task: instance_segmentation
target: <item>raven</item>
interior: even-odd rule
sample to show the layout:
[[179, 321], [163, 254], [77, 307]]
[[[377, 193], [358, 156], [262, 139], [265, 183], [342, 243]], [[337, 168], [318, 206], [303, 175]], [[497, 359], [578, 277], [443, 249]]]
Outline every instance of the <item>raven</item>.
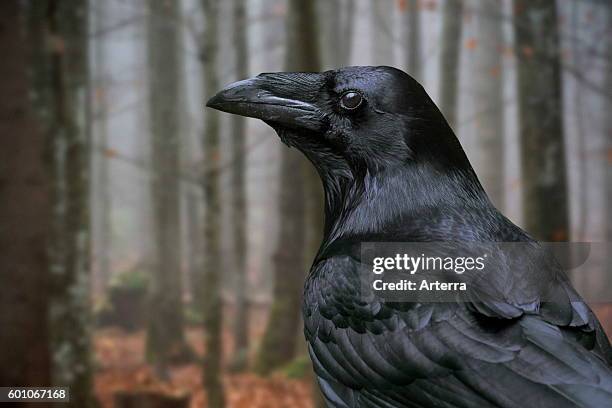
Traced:
[[[607, 338], [595, 316], [573, 288], [556, 262], [549, 261], [537, 242], [501, 214], [489, 200], [454, 133], [423, 87], [406, 73], [392, 67], [349, 67], [320, 73], [268, 73], [227, 86], [207, 102], [207, 106], [230, 113], [262, 119], [276, 131], [284, 143], [301, 151], [315, 166], [323, 183], [325, 194], [325, 224], [323, 241], [306, 280], [302, 307], [309, 353], [328, 407], [612, 407], [612, 352]], [[393, 302], [371, 293], [364, 295], [359, 276], [361, 242], [384, 242], [524, 242], [528, 248], [520, 262], [505, 263], [484, 281], [489, 291], [478, 298], [463, 302]]]

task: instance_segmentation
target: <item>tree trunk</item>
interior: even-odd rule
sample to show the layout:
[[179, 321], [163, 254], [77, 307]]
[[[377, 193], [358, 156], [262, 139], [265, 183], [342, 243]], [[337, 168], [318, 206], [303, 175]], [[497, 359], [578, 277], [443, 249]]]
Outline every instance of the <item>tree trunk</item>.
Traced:
[[51, 0], [46, 11], [48, 41], [56, 45], [47, 52], [50, 86], [50, 117], [48, 130], [52, 148], [51, 159], [53, 183], [52, 191], [53, 209], [52, 243], [50, 247], [52, 279], [52, 300], [50, 320], [52, 330], [53, 370], [53, 384], [70, 387], [71, 393], [70, 405], [76, 407], [92, 407], [97, 405], [93, 396], [90, 348], [90, 329], [89, 274], [90, 268], [89, 249], [89, 168], [90, 136], [87, 107], [88, 102], [87, 7], [81, 3], [63, 3]]
[[[221, 268], [220, 258], [221, 250], [221, 212], [219, 175], [216, 169], [220, 161], [220, 146], [219, 139], [220, 133], [218, 112], [206, 108], [204, 120], [205, 126], [202, 142], [207, 171], [202, 180], [204, 191], [205, 206], [204, 235], [206, 241], [203, 279], [201, 291], [201, 301], [203, 305], [205, 340], [205, 354], [203, 372], [203, 383], [207, 393], [208, 408], [222, 408], [225, 404], [223, 386], [221, 381], [222, 329]], [[202, 62], [205, 101], [219, 89], [218, 70], [218, 34], [219, 3], [214, 0], [202, 0], [202, 10], [204, 14], [205, 30], [202, 40], [201, 58]]]
[[[97, 36], [94, 43], [95, 77], [93, 83], [95, 87], [93, 94], [95, 103], [94, 108], [94, 144], [92, 148], [92, 178], [95, 182], [92, 194], [92, 239], [95, 243], [92, 250], [93, 254], [92, 264], [96, 264], [97, 268], [91, 268], [94, 272], [93, 281], [94, 293], [102, 293], [107, 286], [111, 276], [110, 263], [111, 256], [110, 252], [112, 228], [111, 219], [112, 204], [110, 189], [108, 147], [108, 105], [107, 90], [108, 82], [106, 64], [104, 36]], [[100, 3], [94, 12], [95, 18], [96, 32], [102, 32], [107, 17], [104, 3]]]
[[92, 386], [92, 367], [90, 351], [91, 318], [90, 301], [90, 243], [89, 208], [90, 128], [88, 64], [88, 10], [84, 2], [39, 1], [30, 5], [30, 27], [33, 41], [37, 44], [32, 51], [34, 71], [32, 78], [36, 81], [36, 97], [34, 101], [44, 125], [50, 151], [48, 156], [52, 181], [51, 190], [52, 206], [49, 249], [50, 261], [50, 289], [49, 326], [51, 330], [50, 344], [52, 355], [52, 384], [60, 386], [68, 386], [71, 391], [70, 407], [96, 407]]
[[[316, 8], [315, 2], [302, 0], [290, 0], [287, 21], [287, 40], [288, 48], [285, 55], [285, 71], [309, 71], [316, 72], [321, 70], [321, 60], [317, 34], [318, 32]], [[305, 206], [303, 214], [304, 218], [305, 246], [301, 249], [304, 253], [302, 259], [303, 271], [308, 270], [321, 243], [324, 226], [324, 194], [320, 177], [310, 162], [300, 154], [298, 154], [304, 178], [304, 198]], [[301, 299], [301, 289], [293, 295]], [[303, 283], [301, 277], [299, 283], [300, 289]], [[279, 245], [284, 245], [283, 240], [279, 240]], [[286, 183], [294, 183], [288, 179]], [[288, 150], [284, 148], [283, 153]]]
[[372, 37], [371, 47], [372, 51], [373, 65], [385, 65], [394, 66], [394, 44], [395, 40], [393, 26], [393, 22], [394, 2], [386, 1], [371, 1]]
[[342, 8], [342, 22], [341, 20], [342, 29], [340, 33], [342, 39], [338, 53], [340, 57], [340, 61], [339, 66], [346, 66], [350, 64], [352, 53], [353, 39], [354, 27], [355, 29], [354, 19], [356, 6], [356, 2], [352, 0], [344, 0]]
[[356, 1], [351, 0], [318, 0], [318, 14], [322, 23], [322, 27], [320, 27], [320, 35], [319, 42], [321, 45], [321, 52], [323, 63], [323, 69], [336, 69], [348, 65], [350, 61], [354, 23], [353, 19]]
[[456, 125], [460, 59], [460, 50], [462, 31], [462, 26], [463, 0], [447, 0], [444, 2], [441, 41], [440, 80], [440, 109], [452, 128]]
[[343, 41], [342, 32], [342, 25], [341, 0], [320, 0], [317, 2], [318, 8], [318, 14], [321, 18], [321, 23], [319, 41], [322, 46], [321, 52], [324, 69], [335, 69], [340, 66], [341, 56], [343, 51], [341, 45]]
[[418, 0], [406, 0], [406, 8], [404, 12], [404, 26], [408, 45], [405, 55], [405, 64], [408, 75], [409, 74], [419, 82], [421, 79], [421, 46], [420, 23], [420, 12]]
[[491, 201], [499, 208], [503, 208], [504, 204], [504, 118], [502, 57], [503, 35], [502, 26], [498, 19], [502, 12], [502, 3], [497, 1], [488, 1], [480, 3], [480, 14], [478, 15], [476, 35], [479, 41], [475, 49], [475, 88], [476, 97], [474, 103], [475, 112], [479, 115], [476, 127], [477, 147], [475, 165], [476, 171]]
[[516, 0], [514, 5], [516, 46], [518, 55], [518, 88], [521, 148], [521, 166], [524, 190], [524, 210], [526, 230], [538, 239], [545, 241], [563, 241], [569, 239], [568, 201], [567, 192], [565, 148], [563, 134], [560, 54], [556, 3], [548, 0]]
[[[234, 231], [235, 255], [237, 269], [235, 275], [236, 316], [234, 330], [235, 348], [232, 369], [240, 372], [246, 368], [248, 353], [248, 307], [247, 290], [248, 284], [247, 263], [247, 243], [246, 228], [248, 224], [246, 206], [245, 166], [246, 146], [246, 123], [243, 117], [236, 115], [232, 115], [232, 153], [234, 164], [232, 175], [233, 200], [232, 205], [232, 215]], [[234, 28], [234, 42], [236, 54], [236, 74], [239, 79], [245, 79], [248, 75], [248, 57], [246, 0], [234, 0], [233, 8]]]
[[203, 267], [203, 252], [204, 244], [202, 238], [203, 227], [202, 226], [202, 216], [200, 191], [193, 191], [191, 184], [185, 187], [186, 211], [188, 230], [187, 232], [189, 244], [188, 249], [188, 272], [185, 286], [188, 290], [191, 298], [191, 307], [196, 309], [199, 313], [201, 310], [201, 301], [199, 305], [198, 303], [200, 296], [199, 290], [202, 286], [201, 280]]
[[[51, 207], [49, 169], [45, 158], [48, 142], [36, 124], [36, 120], [31, 110], [28, 96], [40, 91], [31, 86], [28, 75], [28, 54], [33, 43], [24, 37], [22, 1], [8, 0], [0, 2], [0, 45], [5, 59], [0, 66], [0, 91], [3, 97], [0, 103], [0, 137], [3, 147], [0, 151], [0, 248], [0, 266], [5, 284], [0, 287], [0, 370], [0, 383], [4, 386], [49, 386], [51, 382], [48, 313], [48, 294], [49, 262], [47, 251], [49, 236]], [[42, 21], [35, 22], [40, 26]]]
[[174, 1], [148, 0], [149, 12], [147, 22], [148, 41], [147, 48], [149, 70], [149, 116], [151, 125], [153, 174], [151, 187], [153, 196], [154, 232], [157, 258], [149, 288], [150, 314], [147, 337], [147, 357], [154, 365], [160, 377], [165, 378], [167, 374], [167, 366], [173, 361], [183, 361], [189, 358], [189, 354], [184, 335], [181, 276], [180, 269], [180, 215], [178, 174], [180, 165], [179, 160], [180, 131], [178, 106], [180, 99], [179, 95], [180, 83], [179, 44], [180, 33], [176, 23], [179, 13], [179, 3]]
[[[322, 189], [318, 177], [300, 154], [294, 150], [283, 149], [281, 154], [279, 210], [280, 222], [278, 244], [274, 261], [274, 278], [273, 303], [268, 323], [256, 361], [256, 371], [265, 375], [294, 358], [297, 347], [297, 333], [300, 326], [300, 306], [305, 264], [305, 248], [312, 253], [314, 245], [308, 245], [307, 237], [315, 237], [317, 246], [320, 241], [323, 227], [322, 210]], [[287, 35], [288, 39], [285, 65], [287, 71], [318, 71], [320, 66], [316, 35], [314, 2], [306, 0], [290, 0], [287, 21]], [[301, 172], [296, 172], [295, 168], [302, 168]], [[311, 230], [305, 235], [307, 226]]]

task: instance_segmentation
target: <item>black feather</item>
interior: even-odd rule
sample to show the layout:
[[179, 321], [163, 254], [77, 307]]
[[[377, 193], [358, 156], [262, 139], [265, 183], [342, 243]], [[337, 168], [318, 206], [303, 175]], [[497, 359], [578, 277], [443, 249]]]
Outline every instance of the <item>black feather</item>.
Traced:
[[[221, 110], [261, 118], [278, 131], [284, 142], [301, 150], [315, 166], [325, 187], [325, 236], [305, 284], [303, 310], [306, 341], [319, 382], [329, 407], [574, 407], [612, 407], [611, 347], [597, 319], [573, 288], [555, 260], [532, 238], [497, 211], [489, 201], [455, 135], [424, 89], [405, 73], [391, 67], [351, 67], [323, 73], [296, 73], [264, 74], [221, 91], [208, 104]], [[475, 243], [523, 242], [522, 251], [497, 263], [494, 274], [479, 282], [467, 302], [443, 303], [413, 303], [389, 302], [360, 286], [360, 242], [441, 242], [463, 242], [467, 248]], [[363, 99], [358, 108], [347, 112], [339, 103], [340, 94], [348, 90], [359, 93]]]

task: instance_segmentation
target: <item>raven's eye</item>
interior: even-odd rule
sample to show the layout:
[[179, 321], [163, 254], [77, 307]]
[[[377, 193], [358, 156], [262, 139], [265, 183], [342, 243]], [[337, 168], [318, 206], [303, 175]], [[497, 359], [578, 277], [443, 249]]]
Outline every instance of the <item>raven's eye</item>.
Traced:
[[349, 110], [353, 110], [357, 108], [361, 105], [363, 98], [358, 92], [350, 91], [343, 94], [340, 99], [340, 103], [343, 108]]

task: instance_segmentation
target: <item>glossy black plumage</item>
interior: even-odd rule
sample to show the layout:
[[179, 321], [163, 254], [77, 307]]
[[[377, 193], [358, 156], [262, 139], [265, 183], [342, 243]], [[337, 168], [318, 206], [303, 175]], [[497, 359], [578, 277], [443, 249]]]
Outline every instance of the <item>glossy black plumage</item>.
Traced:
[[[317, 168], [325, 189], [326, 233], [305, 284], [303, 310], [306, 340], [319, 381], [329, 407], [612, 407], [612, 355], [609, 342], [592, 312], [573, 289], [559, 266], [524, 232], [498, 212], [489, 201], [451, 129], [421, 86], [405, 73], [390, 67], [353, 67], [321, 73], [269, 73], [230, 86], [208, 101], [211, 107], [264, 120], [278, 132], [284, 142], [301, 150]], [[436, 242], [440, 241], [477, 242], [525, 242], [526, 250], [517, 261], [501, 263], [493, 276], [487, 276], [482, 293], [466, 303], [392, 303], [362, 290], [358, 274], [361, 241]], [[352, 94], [346, 99], [354, 109], [345, 109], [339, 100], [349, 92], [358, 92], [364, 100], [358, 102]]]

